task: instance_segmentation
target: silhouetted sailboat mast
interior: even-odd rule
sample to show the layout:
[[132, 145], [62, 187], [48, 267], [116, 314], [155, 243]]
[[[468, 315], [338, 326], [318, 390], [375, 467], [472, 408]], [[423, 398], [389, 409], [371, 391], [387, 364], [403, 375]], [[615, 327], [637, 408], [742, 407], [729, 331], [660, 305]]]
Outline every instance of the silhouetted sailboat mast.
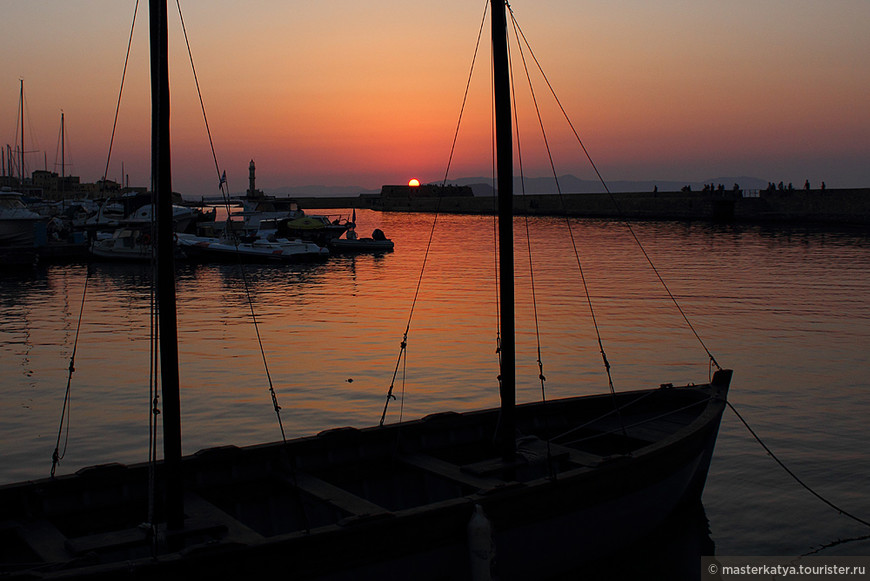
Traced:
[[181, 464], [181, 424], [178, 361], [173, 229], [170, 142], [170, 100], [169, 87], [167, 5], [166, 0], [150, 0], [151, 84], [152, 108], [152, 189], [157, 211], [157, 256], [156, 265], [160, 374], [162, 384], [167, 527], [171, 530], [182, 529], [184, 516]]
[[500, 385], [501, 415], [497, 439], [501, 448], [503, 458], [507, 461], [512, 459], [516, 452], [515, 431], [516, 373], [515, 369], [514, 270], [513, 237], [513, 197], [512, 134], [510, 84], [505, 7], [505, 0], [491, 0], [492, 14], [491, 19], [492, 37], [497, 169], [500, 308]]

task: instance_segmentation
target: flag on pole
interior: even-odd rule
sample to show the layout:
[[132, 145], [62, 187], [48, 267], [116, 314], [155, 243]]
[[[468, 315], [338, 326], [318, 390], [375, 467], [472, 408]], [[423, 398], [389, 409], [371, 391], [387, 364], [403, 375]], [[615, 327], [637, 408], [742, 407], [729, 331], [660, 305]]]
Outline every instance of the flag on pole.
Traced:
[[219, 185], [219, 189], [227, 182], [226, 173], [225, 169], [220, 178]]

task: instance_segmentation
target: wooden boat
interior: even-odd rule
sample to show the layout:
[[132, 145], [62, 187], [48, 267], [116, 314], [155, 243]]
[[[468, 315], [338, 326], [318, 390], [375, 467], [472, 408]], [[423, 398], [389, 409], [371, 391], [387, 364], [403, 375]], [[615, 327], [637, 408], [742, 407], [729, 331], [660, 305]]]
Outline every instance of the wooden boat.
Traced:
[[[260, 578], [277, 573], [297, 579], [488, 579], [493, 573], [501, 579], [545, 578], [586, 559], [616, 551], [656, 527], [679, 504], [699, 500], [713, 451], [732, 373], [719, 369], [709, 383], [571, 398], [515, 406], [512, 244], [501, 244], [501, 408], [480, 411], [438, 414], [415, 421], [364, 429], [340, 428], [311, 437], [244, 448], [224, 447], [182, 457], [172, 244], [167, 110], [165, 0], [152, 0], [152, 41], [164, 49], [156, 52], [154, 162], [158, 209], [158, 290], [165, 459], [154, 466], [156, 494], [149, 495], [150, 464], [95, 466], [67, 476], [0, 487], [0, 552], [9, 578], [80, 579], [119, 579]], [[511, 240], [510, 110], [506, 60], [504, 3], [492, 0], [496, 78], [499, 167], [501, 240]]]
[[[127, 572], [137, 578], [253, 578], [279, 569], [298, 578], [468, 578], [475, 559], [495, 568], [501, 579], [536, 579], [624, 546], [652, 530], [679, 504], [701, 496], [731, 373], [719, 371], [711, 384], [617, 394], [625, 431], [620, 426], [610, 394], [517, 406], [517, 456], [506, 463], [491, 440], [499, 420], [499, 410], [430, 416], [418, 421], [359, 430], [346, 428], [288, 442], [249, 447], [209, 449], [181, 460], [184, 485], [184, 526], [176, 531], [160, 531], [157, 558], [151, 558], [151, 528], [141, 526], [147, 505], [149, 465], [103, 465], [51, 480], [4, 486], [0, 491], [0, 508], [6, 519], [0, 527], [4, 564], [25, 563], [46, 578], [104, 578]], [[469, 538], [468, 527], [481, 512], [485, 517], [481, 538]], [[168, 548], [175, 539], [185, 549], [175, 552]], [[158, 466], [158, 481], [167, 468]]]

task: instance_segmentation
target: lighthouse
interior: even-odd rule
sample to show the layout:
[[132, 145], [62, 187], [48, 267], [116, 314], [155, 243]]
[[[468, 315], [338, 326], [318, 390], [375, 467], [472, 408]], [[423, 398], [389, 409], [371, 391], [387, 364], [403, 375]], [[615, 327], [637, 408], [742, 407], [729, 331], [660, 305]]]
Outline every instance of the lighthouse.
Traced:
[[255, 170], [256, 172], [255, 164], [253, 160], [251, 160], [249, 166], [249, 187], [247, 193], [247, 198], [260, 198], [264, 197], [264, 193], [256, 189], [255, 182]]

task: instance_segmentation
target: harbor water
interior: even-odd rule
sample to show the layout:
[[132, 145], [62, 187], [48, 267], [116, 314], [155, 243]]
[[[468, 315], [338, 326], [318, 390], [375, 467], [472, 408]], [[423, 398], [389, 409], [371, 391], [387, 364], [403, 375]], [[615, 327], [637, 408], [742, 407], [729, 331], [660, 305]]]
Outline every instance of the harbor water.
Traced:
[[[628, 229], [621, 222], [537, 217], [515, 221], [516, 251], [518, 402], [608, 391], [609, 387], [596, 330], [597, 326], [616, 391], [706, 381], [714, 362], [735, 372], [729, 400], [776, 455], [815, 492], [862, 519], [870, 520], [870, 383], [867, 366], [870, 337], [870, 231], [708, 223], [640, 222]], [[380, 227], [395, 243], [395, 253], [333, 256], [323, 263], [300, 265], [177, 265], [177, 292], [184, 454], [214, 446], [255, 444], [282, 438], [269, 390], [273, 386], [288, 438], [337, 427], [377, 425], [391, 384], [397, 399], [388, 405], [388, 423], [448, 410], [460, 411], [497, 405], [497, 298], [492, 217], [453, 215], [435, 215], [356, 211], [360, 236]], [[147, 460], [151, 334], [151, 275], [147, 264], [76, 263], [3, 271], [0, 288], [0, 483], [48, 477], [68, 381], [71, 397], [59, 474], [106, 462], [135, 463]], [[731, 410], [726, 410], [703, 499], [710, 539], [719, 555], [866, 555], [870, 553], [869, 530], [819, 501], [773, 461]], [[407, 328], [407, 357], [398, 359]]]

